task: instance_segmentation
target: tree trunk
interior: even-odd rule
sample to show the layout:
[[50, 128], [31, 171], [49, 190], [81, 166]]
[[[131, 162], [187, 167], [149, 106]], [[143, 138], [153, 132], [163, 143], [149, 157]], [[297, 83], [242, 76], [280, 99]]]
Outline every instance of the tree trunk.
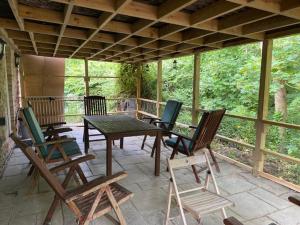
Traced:
[[[281, 122], [286, 122], [287, 118], [287, 101], [286, 97], [287, 93], [286, 92], [286, 88], [283, 81], [279, 81], [280, 87], [275, 94], [274, 98], [275, 104], [275, 112], [280, 114], [281, 116]], [[279, 137], [281, 142], [282, 143], [284, 142], [286, 130], [284, 127], [279, 127]], [[281, 143], [280, 148], [280, 152], [284, 152], [284, 147]]]

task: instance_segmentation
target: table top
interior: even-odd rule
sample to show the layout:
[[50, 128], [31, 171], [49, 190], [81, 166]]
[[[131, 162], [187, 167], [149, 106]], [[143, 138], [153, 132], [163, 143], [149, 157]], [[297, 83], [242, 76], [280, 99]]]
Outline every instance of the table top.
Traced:
[[103, 116], [84, 116], [83, 118], [90, 124], [102, 133], [102, 134], [107, 135], [125, 135], [123, 136], [139, 135], [137, 134], [143, 135], [147, 133], [148, 132], [153, 132], [162, 131], [162, 129], [156, 126], [128, 116], [122, 115], [107, 115]]

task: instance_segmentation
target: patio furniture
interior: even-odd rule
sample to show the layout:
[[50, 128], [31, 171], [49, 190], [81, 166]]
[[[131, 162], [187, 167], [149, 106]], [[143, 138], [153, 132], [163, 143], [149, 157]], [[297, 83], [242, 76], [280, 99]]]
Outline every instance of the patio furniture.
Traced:
[[[82, 154], [78, 145], [75, 138], [71, 138], [67, 137], [59, 138], [52, 140], [46, 140], [44, 135], [31, 107], [27, 107], [22, 109], [21, 111], [23, 115], [24, 121], [30, 132], [30, 135], [33, 142], [34, 147], [36, 147], [38, 151], [39, 156], [44, 159], [46, 163], [50, 163], [60, 161], [68, 161], [72, 157], [77, 156]], [[29, 173], [29, 175], [33, 172], [34, 167], [32, 167]]]
[[[219, 166], [217, 161], [210, 146], [213, 139], [217, 131], [226, 110], [222, 109], [220, 110], [206, 111], [204, 112], [200, 121], [197, 127], [190, 126], [196, 129], [192, 138], [184, 136], [184, 135], [172, 132], [176, 137], [171, 138], [166, 141], [167, 146], [173, 147], [173, 151], [170, 158], [171, 159], [175, 158], [175, 154], [181, 153], [189, 156], [193, 156], [195, 152], [206, 147], [209, 151], [212, 159], [217, 171], [220, 172]], [[196, 179], [200, 184], [200, 179], [197, 173], [195, 166], [192, 166], [193, 170]]]
[[[122, 115], [109, 115], [105, 116], [84, 116], [84, 128], [85, 136], [88, 136], [88, 124], [94, 127], [104, 135], [106, 139], [106, 173], [108, 176], [112, 174], [112, 144], [113, 140], [114, 140], [126, 137], [135, 136], [146, 135], [155, 136], [159, 141], [161, 137], [161, 131], [162, 129], [152, 124], [146, 123], [137, 119], [128, 116]], [[159, 177], [160, 169], [160, 142], [158, 142], [155, 157], [155, 175]], [[88, 153], [89, 145], [88, 138], [85, 144], [85, 153]]]
[[[90, 181], [87, 180], [79, 165], [80, 163], [85, 162], [94, 158], [94, 155], [88, 155], [69, 161], [50, 169], [46, 165], [38, 156], [32, 148], [27, 146], [27, 145], [19, 140], [16, 136], [12, 135], [12, 137], [25, 154], [39, 171], [42, 176], [53, 190], [56, 193], [43, 224], [49, 224], [57, 206], [61, 202], [65, 203], [69, 209], [73, 212], [77, 220], [77, 223], [81, 225], [87, 225], [93, 220], [108, 213], [113, 209], [121, 225], [126, 225], [126, 222], [120, 208], [120, 205], [130, 199], [134, 195], [129, 191], [115, 182], [123, 179], [127, 176], [127, 172], [120, 172], [108, 177], [100, 177]], [[81, 177], [83, 184], [73, 189], [67, 188], [68, 183], [76, 171], [81, 171]], [[69, 169], [63, 182], [61, 184], [58, 178], [52, 174], [59, 172]], [[110, 219], [114, 219], [111, 216]]]
[[[168, 166], [170, 173], [171, 178], [169, 184], [168, 200], [165, 221], [164, 225], [168, 225], [170, 221], [176, 217], [170, 217], [172, 197], [174, 197], [176, 201], [176, 204], [179, 208], [180, 216], [182, 220], [184, 225], [188, 225], [187, 224], [184, 211], [190, 213], [193, 218], [197, 220], [200, 225], [201, 220], [204, 215], [213, 213], [217, 211], [221, 210], [224, 219], [227, 218], [225, 208], [233, 205], [233, 203], [227, 199], [221, 196], [217, 185], [213, 170], [210, 164], [208, 156], [209, 151], [206, 147], [201, 149], [202, 154], [195, 156], [190, 156], [186, 158], [174, 159], [168, 159]], [[198, 186], [190, 189], [186, 189], [179, 191], [177, 186], [176, 177], [179, 177], [179, 175], [175, 176], [175, 172], [176, 170], [204, 163], [205, 161], [208, 169], [206, 175], [205, 184], [202, 186]], [[209, 190], [209, 185], [211, 179], [215, 191], [213, 192]], [[203, 161], [203, 153], [204, 155], [204, 159]]]
[[289, 196], [288, 199], [289, 201], [299, 206], [300, 206], [300, 196]]
[[[161, 118], [145, 117], [142, 118], [145, 119], [149, 120], [149, 123], [158, 126], [163, 129], [162, 134], [162, 138], [161, 140], [165, 146], [165, 143], [163, 137], [163, 136], [167, 136], [170, 137], [171, 135], [170, 131], [172, 130], [175, 124], [181, 108], [182, 104], [182, 102], [180, 102], [172, 100], [168, 100]], [[156, 145], [156, 141], [158, 140], [155, 140], [155, 141], [152, 148], [151, 157], [153, 157], [155, 151]], [[145, 142], [147, 137], [145, 134], [141, 148], [142, 149], [144, 149]]]
[[[100, 116], [103, 115], [107, 115], [107, 111], [106, 100], [104, 96], [84, 96], [84, 104], [85, 116], [91, 116], [96, 115]], [[83, 141], [85, 142], [87, 138], [89, 138], [91, 136], [103, 136], [103, 134], [89, 134], [88, 137], [85, 136], [85, 133], [83, 133]], [[89, 142], [96, 141], [101, 141], [106, 139], [92, 139], [94, 140], [89, 140]], [[96, 129], [92, 126], [89, 126], [88, 129], [90, 130], [94, 130]]]

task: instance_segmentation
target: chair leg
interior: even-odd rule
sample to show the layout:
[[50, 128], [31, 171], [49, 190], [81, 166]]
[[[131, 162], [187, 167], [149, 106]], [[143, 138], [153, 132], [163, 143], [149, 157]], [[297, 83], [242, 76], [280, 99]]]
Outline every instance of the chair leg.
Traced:
[[120, 223], [120, 225], [126, 225], [126, 223], [125, 219], [117, 202], [110, 188], [108, 187], [106, 190], [107, 196], [111, 204], [111, 205], [113, 208]]
[[31, 176], [35, 168], [34, 165], [31, 165], [30, 169], [27, 175], [27, 176]]
[[171, 205], [172, 193], [173, 189], [172, 191], [172, 185], [170, 182], [169, 187], [169, 193], [167, 203], [167, 208], [166, 212], [164, 225], [168, 225], [170, 216], [170, 211]]
[[144, 149], [145, 142], [147, 138], [147, 135], [145, 135], [142, 143], [141, 149]]
[[157, 141], [158, 141], [155, 137], [154, 145], [153, 143], [151, 154], [152, 159], [156, 150]]
[[213, 152], [210, 146], [208, 146], [208, 149], [212, 159], [216, 168], [216, 170], [219, 174], [220, 172], [220, 170], [219, 165]]
[[56, 208], [59, 203], [60, 200], [58, 199], [60, 198], [55, 195], [54, 199], [50, 207], [46, 216], [44, 220], [43, 225], [47, 225], [51, 223], [51, 220]]
[[192, 165], [192, 169], [197, 183], [201, 183], [200, 179], [197, 172], [195, 165]]

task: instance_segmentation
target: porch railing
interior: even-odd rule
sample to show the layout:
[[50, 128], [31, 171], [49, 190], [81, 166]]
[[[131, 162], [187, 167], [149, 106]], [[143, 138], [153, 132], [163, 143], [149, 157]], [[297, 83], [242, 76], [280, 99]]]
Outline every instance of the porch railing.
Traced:
[[[59, 122], [76, 123], [82, 122], [82, 117], [84, 114], [84, 110], [83, 97], [76, 97], [54, 96], [33, 96], [31, 97], [26, 97], [24, 102], [31, 104], [39, 123], [44, 124]], [[113, 113], [136, 115], [136, 98], [108, 98], [107, 103], [108, 113], [115, 114]]]
[[[137, 111], [138, 114], [151, 116], [156, 117], [156, 109], [158, 104], [157, 101], [143, 98], [138, 98], [137, 101], [139, 104], [139, 108]], [[300, 191], [300, 173], [298, 173], [298, 182], [290, 182], [281, 177], [279, 177], [274, 174], [270, 174], [269, 172], [264, 171], [257, 174], [261, 176], [269, 179], [286, 186], [297, 191]], [[266, 157], [270, 156], [276, 158], [280, 164], [280, 162], [292, 163], [293, 164], [298, 165], [300, 171], [300, 159], [295, 157], [276, 152], [266, 148], [260, 149]], [[219, 140], [249, 149], [253, 152], [255, 149], [255, 145], [242, 141], [231, 138], [218, 134], [216, 136]], [[271, 126], [275, 126], [292, 129], [300, 130], [300, 125], [291, 124], [268, 120], [263, 120], [262, 122], [267, 125]], [[219, 157], [238, 165], [252, 172], [254, 169], [253, 165], [247, 165], [242, 162], [224, 155], [217, 153]], [[224, 117], [236, 119], [242, 121], [249, 121], [255, 124], [256, 124], [258, 120], [252, 117], [243, 116], [226, 113]], [[188, 129], [189, 125], [185, 123], [178, 122], [176, 127]], [[186, 110], [190, 112], [190, 115], [192, 115], [192, 107], [187, 106], [183, 106], [183, 110]], [[159, 105], [165, 105], [165, 102], [159, 102]], [[202, 112], [201, 108], [198, 112], [198, 114]]]

